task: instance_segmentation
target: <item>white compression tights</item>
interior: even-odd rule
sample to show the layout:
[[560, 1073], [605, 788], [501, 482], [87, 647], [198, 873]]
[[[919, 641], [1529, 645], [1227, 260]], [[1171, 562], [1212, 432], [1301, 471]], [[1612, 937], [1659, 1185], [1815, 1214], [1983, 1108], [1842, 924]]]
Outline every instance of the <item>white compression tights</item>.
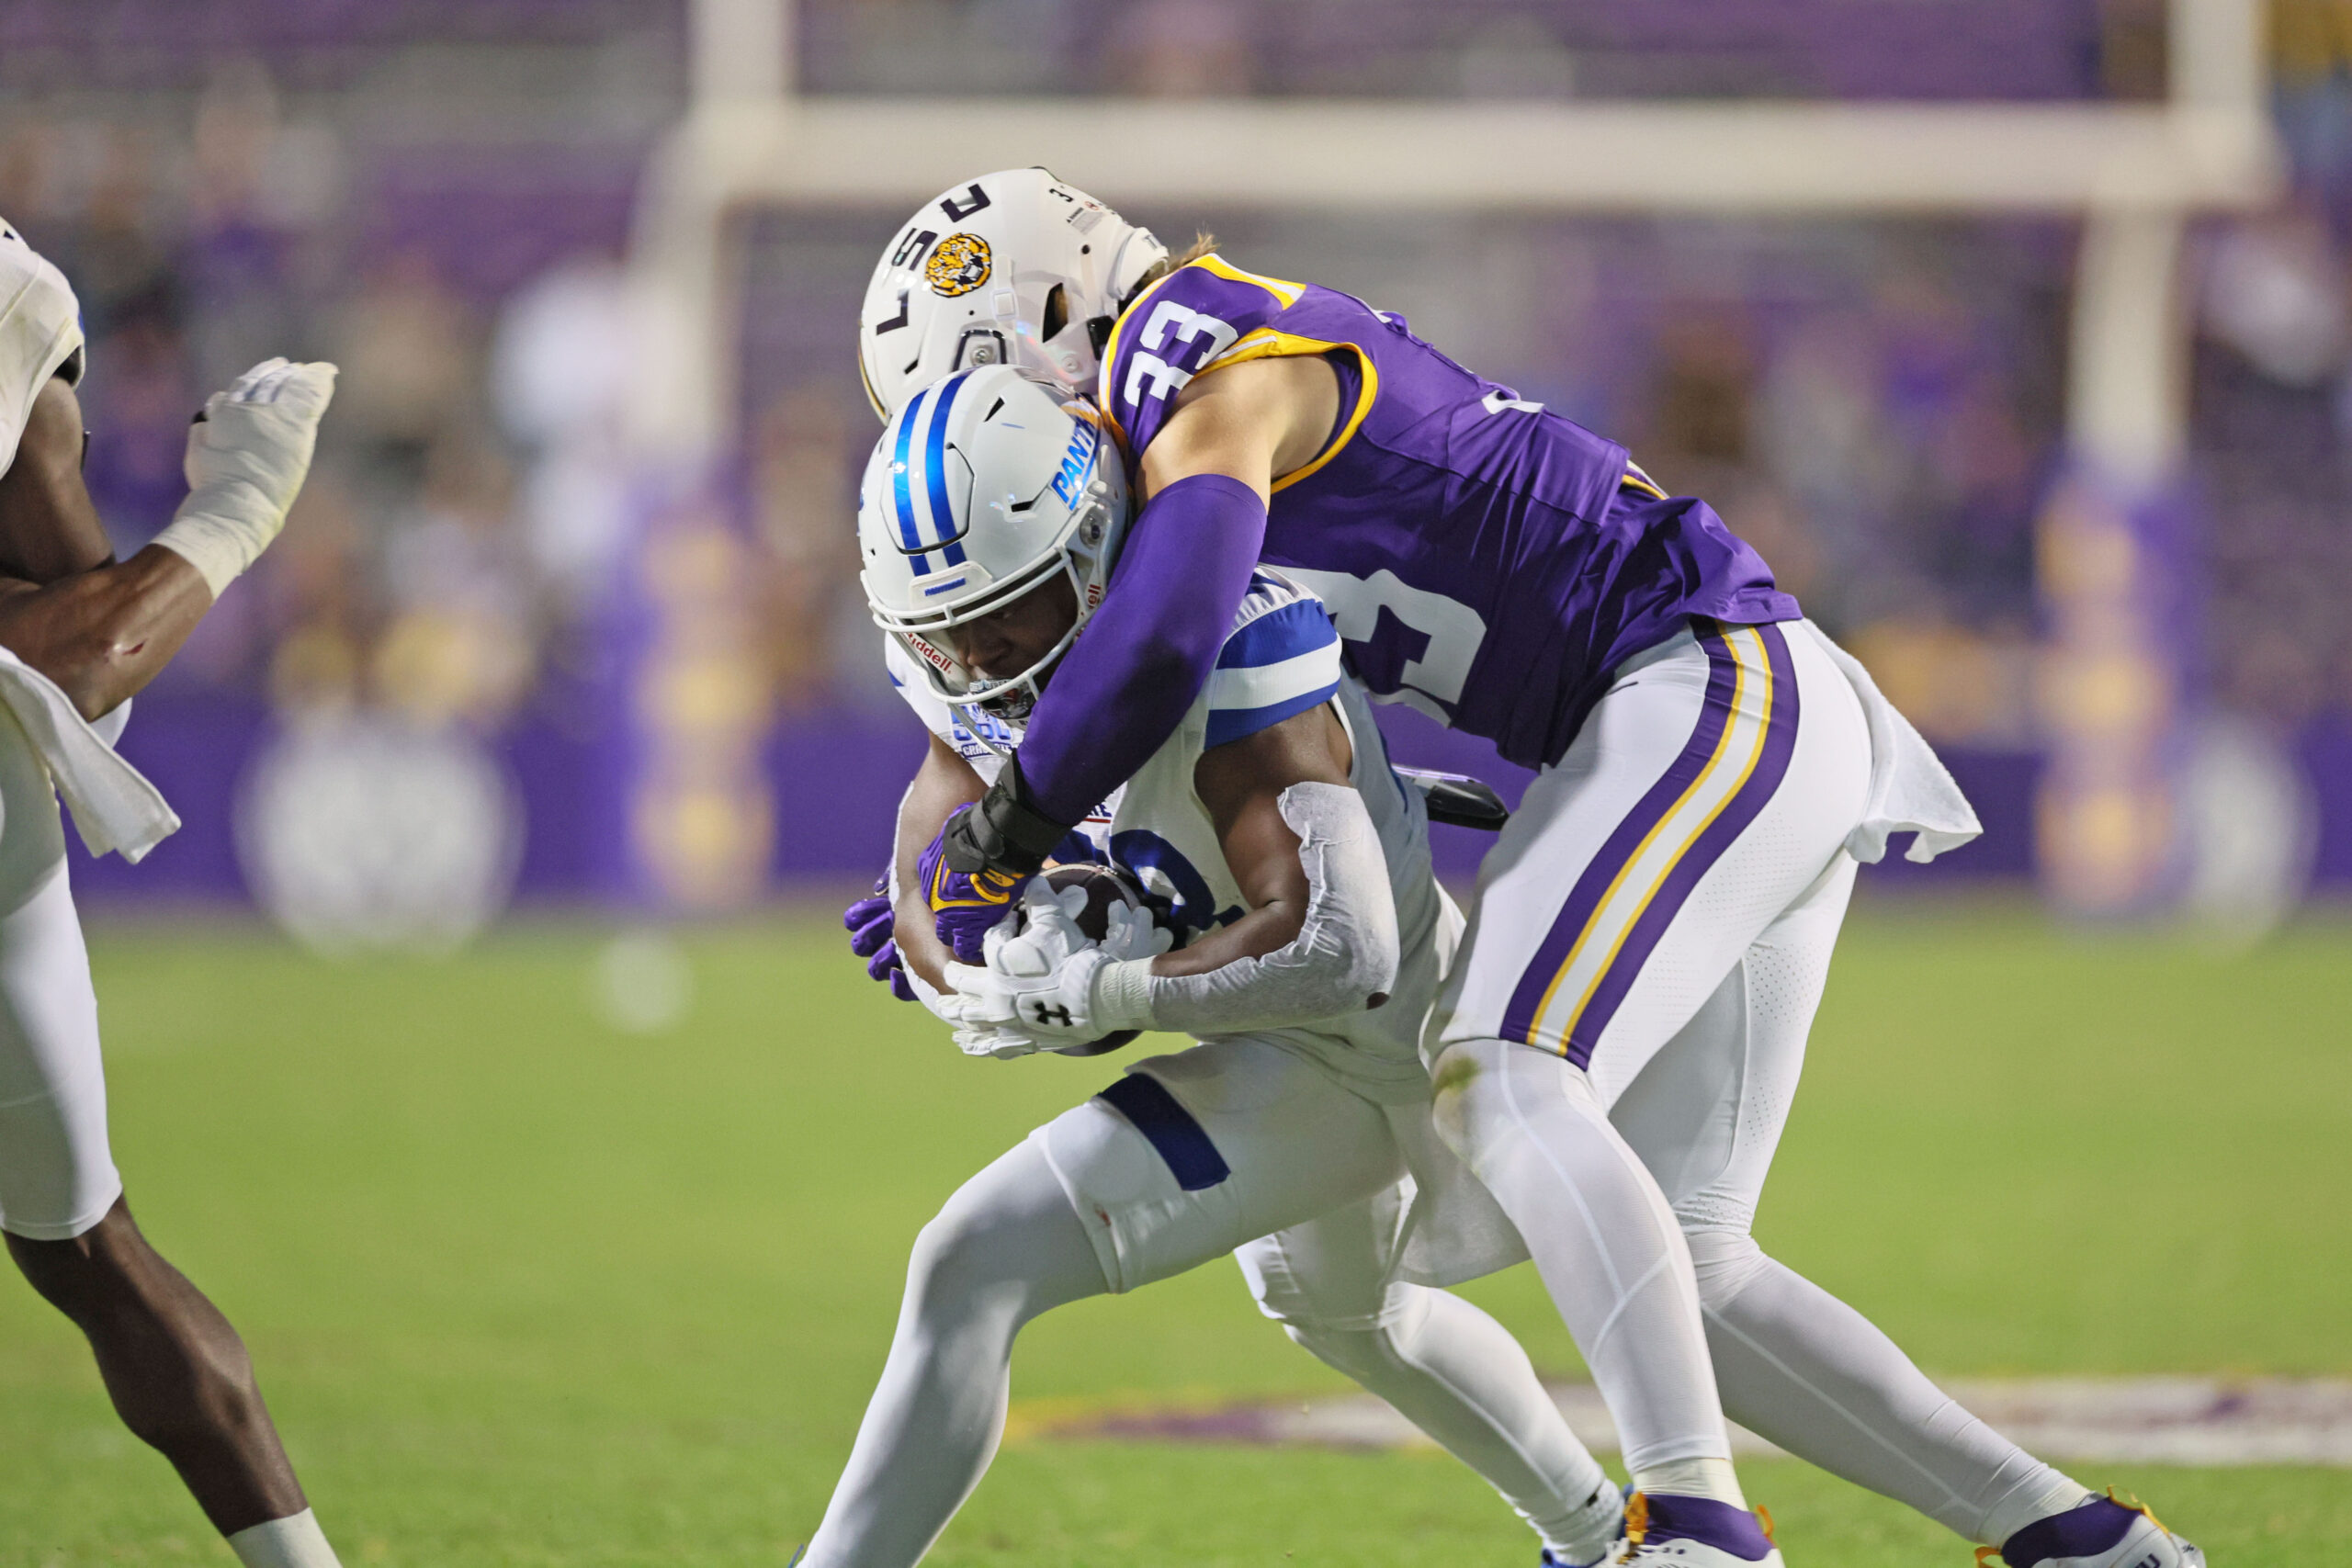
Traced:
[[1672, 1212], [1649, 1171], [1610, 1122], [1584, 1074], [1565, 1061], [1524, 1045], [1486, 1038], [1450, 1045], [1436, 1066], [1436, 1122], [1442, 1135], [1495, 1196], [1521, 1235], [1619, 1427], [1627, 1466], [1637, 1471], [1683, 1460], [1729, 1460], [1728, 1439], [1716, 1393], [1689, 1250]]
[[[958, 1190], [918, 1238], [892, 1348], [842, 1476], [806, 1554], [805, 1568], [906, 1568], [922, 1556], [985, 1472], [1002, 1434], [1013, 1342], [1023, 1325], [1048, 1309], [1106, 1291], [1094, 1249], [1053, 1172], [1034, 1145], [1024, 1143], [994, 1162]], [[1517, 1341], [1478, 1309], [1443, 1292], [1419, 1290], [1393, 1326], [1365, 1331], [1286, 1324], [1296, 1341], [1394, 1404], [1491, 1482], [1551, 1545], [1591, 1556], [1589, 1504], [1606, 1478], [1549, 1405]]]
[[1890, 1338], [1849, 1306], [1767, 1256], [1745, 1231], [1695, 1229], [1689, 1234], [1724, 1405], [1733, 1418], [1791, 1452], [1858, 1484], [1905, 1503], [1968, 1539], [1996, 1546], [2026, 1523], [2079, 1504], [2086, 1489], [2004, 1438], [1935, 1386]]
[[805, 1568], [907, 1568], [920, 1560], [985, 1472], [1001, 1438], [1008, 1403], [1012, 1347], [1021, 1328], [1046, 1310], [1106, 1291], [1094, 1248], [1042, 1154], [1023, 1142], [965, 1184], [918, 1235], [894, 1341], [842, 1478], [805, 1556]]
[[1322, 1360], [1381, 1397], [1492, 1484], [1560, 1557], [1575, 1562], [1596, 1559], [1610, 1543], [1594, 1533], [1600, 1519], [1614, 1521], [1616, 1510], [1600, 1502], [1612, 1483], [1560, 1418], [1518, 1341], [1483, 1311], [1448, 1292], [1402, 1286], [1407, 1304], [1390, 1324], [1374, 1330], [1284, 1324], [1291, 1337]]

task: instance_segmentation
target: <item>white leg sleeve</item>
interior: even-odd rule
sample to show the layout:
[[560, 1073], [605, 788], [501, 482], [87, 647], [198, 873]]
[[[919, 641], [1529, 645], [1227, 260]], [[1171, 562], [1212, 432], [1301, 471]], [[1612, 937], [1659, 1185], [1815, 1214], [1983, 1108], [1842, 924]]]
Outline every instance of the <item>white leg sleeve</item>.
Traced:
[[107, 1141], [106, 1093], [94, 995], [84, 941], [69, 885], [59, 808], [46, 775], [14, 721], [0, 715], [0, 1228], [33, 1240], [62, 1240], [83, 1234], [101, 1220], [122, 1191]]
[[958, 1190], [918, 1238], [897, 1330], [883, 1374], [820, 1527], [806, 1551], [806, 1568], [910, 1568], [925, 1553], [985, 1472], [1002, 1435], [1013, 1339], [1026, 1323], [1047, 1309], [1107, 1290], [1093, 1247], [1041, 1152], [1025, 1143], [998, 1159]]
[[244, 1568], [340, 1568], [340, 1563], [311, 1509], [305, 1508], [301, 1512], [245, 1529], [226, 1539]]
[[1370, 1196], [1244, 1246], [1235, 1256], [1262, 1311], [1282, 1323], [1294, 1341], [1387, 1402], [1494, 1486], [1544, 1541], [1570, 1562], [1591, 1562], [1602, 1554], [1621, 1512], [1607, 1478], [1562, 1418], [1520, 1345], [1499, 1324], [1468, 1303], [1445, 1292], [1392, 1280], [1413, 1190], [1396, 1182]]
[[1706, 1303], [1707, 1327], [1725, 1409], [1734, 1418], [1791, 1452], [1854, 1483], [1903, 1502], [1972, 1540], [1996, 1545], [2018, 1527], [2081, 1501], [2086, 1490], [2003, 1438], [1936, 1387], [1889, 1337], [1850, 1307], [1762, 1253], [1746, 1234], [1700, 1231], [1690, 1235]]
[[1556, 1554], [1574, 1562], [1600, 1557], [1618, 1515], [1611, 1481], [1567, 1426], [1538, 1379], [1522, 1348], [1498, 1322], [1469, 1303], [1441, 1290], [1399, 1284], [1389, 1323], [1372, 1329], [1348, 1329], [1290, 1322], [1283, 1325], [1294, 1340], [1386, 1402], [1489, 1483]]
[[1905, 1503], [1968, 1538], [1996, 1544], [2021, 1524], [2079, 1501], [2083, 1490], [1989, 1429], [1935, 1387], [1885, 1335], [1849, 1306], [1763, 1254], [1748, 1230], [1791, 1103], [1854, 874], [1848, 860], [1770, 926], [1687, 1026], [1657, 1054], [1613, 1107], [1612, 1117], [1660, 1180], [1687, 1232], [1725, 1413], [1786, 1450], [1843, 1478]]
[[1636, 1470], [1682, 1459], [1729, 1459], [1728, 1438], [1717, 1401], [1688, 1248], [1657, 1184], [1606, 1118], [1584, 1073], [1555, 1055], [1497, 1039], [1453, 1043], [1436, 1064], [1436, 1119], [1442, 1135], [1491, 1191], [1519, 1230], [1621, 1430], [1627, 1466]]

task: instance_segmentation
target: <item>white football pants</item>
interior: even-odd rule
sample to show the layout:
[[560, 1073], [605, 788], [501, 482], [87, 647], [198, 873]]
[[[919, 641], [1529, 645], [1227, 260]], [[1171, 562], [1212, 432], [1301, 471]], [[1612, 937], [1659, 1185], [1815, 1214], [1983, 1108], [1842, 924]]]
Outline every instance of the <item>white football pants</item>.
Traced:
[[1797, 1455], [1919, 1509], [1972, 1539], [1996, 1541], [2072, 1487], [1947, 1399], [1860, 1314], [1761, 1254], [1748, 1232], [1785, 1120], [1857, 868], [1842, 846], [1861, 816], [1871, 763], [1869, 734], [1855, 692], [1805, 628], [1702, 626], [1627, 663], [1560, 765], [1541, 774], [1482, 870], [1475, 916], [1432, 1022], [1440, 1128], [1517, 1224], [1620, 1426], [1629, 1467], [1728, 1454], [1722, 1410]]
[[1029, 1320], [1069, 1301], [1146, 1285], [1238, 1248], [1254, 1293], [1295, 1341], [1393, 1404], [1483, 1475], [1550, 1545], [1584, 1561], [1599, 1555], [1594, 1519], [1615, 1515], [1604, 1474], [1566, 1426], [1516, 1340], [1484, 1313], [1453, 1294], [1390, 1279], [1406, 1209], [1398, 1186], [1405, 1166], [1385, 1109], [1349, 1091], [1311, 1062], [1261, 1041], [1225, 1040], [1143, 1064], [1101, 1096], [1051, 1122], [961, 1188], [919, 1236], [889, 1358], [825, 1517], [807, 1552], [806, 1568], [903, 1568], [919, 1561], [985, 1472], [1003, 1430], [1013, 1339]]
[[107, 1142], [105, 1085], [89, 963], [68, 881], [61, 812], [46, 771], [13, 718], [0, 708], [0, 1228], [34, 1241], [71, 1239], [98, 1224], [122, 1192]]

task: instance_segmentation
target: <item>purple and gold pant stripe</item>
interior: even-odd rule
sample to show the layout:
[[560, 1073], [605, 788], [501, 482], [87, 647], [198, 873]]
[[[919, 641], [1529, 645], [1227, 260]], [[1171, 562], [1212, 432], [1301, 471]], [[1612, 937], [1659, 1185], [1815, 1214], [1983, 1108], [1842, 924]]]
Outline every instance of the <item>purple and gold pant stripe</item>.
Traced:
[[1662, 936], [1696, 885], [1768, 803], [1786, 773], [1799, 723], [1799, 701], [1787, 644], [1776, 626], [1727, 626], [1694, 618], [1691, 627], [1710, 660], [1710, 677], [1694, 731], [1673, 762], [1611, 833], [1584, 870], [1511, 997], [1501, 1035], [1551, 1050], [1583, 1066]]

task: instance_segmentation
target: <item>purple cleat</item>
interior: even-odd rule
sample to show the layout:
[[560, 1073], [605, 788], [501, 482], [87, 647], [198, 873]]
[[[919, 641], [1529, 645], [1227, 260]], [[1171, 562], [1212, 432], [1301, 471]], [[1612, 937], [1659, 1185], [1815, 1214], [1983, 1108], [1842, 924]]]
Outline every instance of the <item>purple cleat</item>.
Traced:
[[1750, 1565], [1783, 1568], [1783, 1561], [1771, 1537], [1769, 1517], [1710, 1499], [1687, 1495], [1634, 1494], [1627, 1506], [1625, 1535], [1608, 1562], [1615, 1568], [1747, 1568]]
[[2122, 1505], [2111, 1493], [2089, 1498], [2073, 1509], [2041, 1519], [2014, 1533], [1998, 1551], [1989, 1547], [1977, 1549], [1978, 1568], [1996, 1560], [2011, 1568], [2205, 1568], [2206, 1557], [2198, 1548], [2171, 1533], [2147, 1508]]

